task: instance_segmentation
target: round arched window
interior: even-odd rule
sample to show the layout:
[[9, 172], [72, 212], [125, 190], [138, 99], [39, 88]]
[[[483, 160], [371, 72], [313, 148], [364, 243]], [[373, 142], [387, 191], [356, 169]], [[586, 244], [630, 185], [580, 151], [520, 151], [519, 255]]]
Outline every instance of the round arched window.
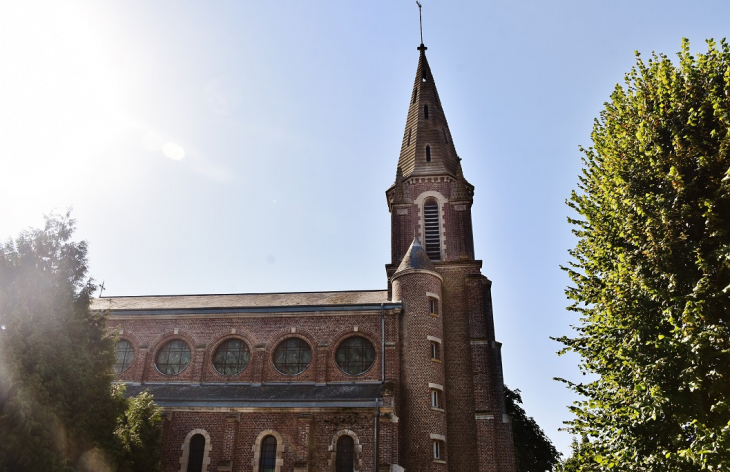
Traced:
[[119, 374], [127, 370], [131, 365], [134, 358], [134, 349], [131, 343], [126, 340], [119, 340], [116, 344], [115, 348], [116, 352], [116, 360], [113, 368], [114, 374]]
[[187, 343], [181, 340], [172, 340], [164, 345], [157, 353], [155, 364], [159, 372], [165, 375], [176, 375], [183, 371], [189, 364], [191, 357], [191, 353], [190, 348]]
[[250, 358], [250, 352], [246, 343], [238, 339], [229, 339], [221, 344], [217, 349], [213, 357], [213, 365], [217, 372], [223, 375], [228, 376], [235, 375], [243, 371], [249, 362]]
[[340, 344], [335, 354], [335, 359], [338, 366], [346, 373], [352, 375], [358, 375], [363, 373], [370, 369], [374, 362], [376, 354], [373, 345], [367, 339], [357, 336], [348, 338]]
[[303, 340], [299, 338], [289, 338], [278, 345], [273, 354], [273, 359], [274, 365], [278, 371], [286, 375], [295, 375], [301, 373], [307, 368], [311, 361], [311, 350], [308, 344]]

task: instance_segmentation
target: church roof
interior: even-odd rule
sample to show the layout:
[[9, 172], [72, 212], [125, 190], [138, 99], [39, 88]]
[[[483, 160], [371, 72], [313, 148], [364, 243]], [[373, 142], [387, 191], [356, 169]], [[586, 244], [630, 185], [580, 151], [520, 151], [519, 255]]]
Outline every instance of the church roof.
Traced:
[[349, 291], [270, 293], [188, 295], [130, 296], [100, 297], [92, 300], [91, 309], [96, 310], [105, 310], [110, 309], [114, 311], [125, 310], [192, 310], [256, 308], [285, 307], [330, 307], [342, 308], [349, 306], [376, 305], [389, 302], [387, 290], [376, 290], [372, 291]]
[[[425, 53], [426, 48], [423, 44], [418, 48], [420, 55], [414, 85], [412, 93], [398, 165], [404, 178], [414, 175], [433, 175], [446, 174], [456, 177], [460, 164], [432, 74]], [[430, 162], [427, 157], [427, 145], [429, 148]]]
[[382, 398], [381, 383], [364, 383], [320, 385], [296, 383], [253, 385], [229, 384], [209, 384], [195, 385], [176, 383], [127, 385], [125, 389], [125, 396], [135, 396], [145, 390], [149, 390], [158, 405], [165, 407], [196, 407], [200, 408], [219, 407], [226, 408], [277, 407], [281, 408], [292, 407], [368, 407], [372, 408], [376, 398]]
[[435, 267], [416, 237], [412, 243], [395, 273], [397, 274], [403, 271], [418, 269], [423, 270], [436, 271]]

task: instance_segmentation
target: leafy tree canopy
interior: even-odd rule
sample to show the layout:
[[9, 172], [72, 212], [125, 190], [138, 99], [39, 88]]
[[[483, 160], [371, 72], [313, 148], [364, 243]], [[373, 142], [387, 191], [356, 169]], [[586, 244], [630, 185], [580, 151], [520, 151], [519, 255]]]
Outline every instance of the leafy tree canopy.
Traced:
[[542, 472], [552, 470], [560, 461], [560, 454], [540, 427], [532, 417], [528, 417], [522, 406], [522, 400], [519, 389], [512, 390], [504, 386], [506, 410], [512, 417], [512, 426], [517, 468], [517, 472]]
[[[90, 311], [90, 297], [96, 288], [87, 276], [87, 243], [73, 242], [74, 222], [68, 214], [47, 216], [45, 228], [25, 231], [15, 240], [9, 240], [0, 247], [0, 439], [0, 471], [128, 470], [117, 466], [130, 458], [117, 431], [131, 428], [118, 425], [118, 417], [126, 422], [128, 412], [138, 410], [133, 401], [127, 401], [119, 394], [113, 395], [111, 366], [114, 358], [114, 340], [106, 336], [105, 315]], [[144, 421], [154, 425], [153, 412]], [[149, 447], [153, 450], [158, 443], [150, 442]], [[138, 415], [131, 418], [139, 421]]]
[[571, 408], [576, 417], [567, 424], [570, 432], [587, 439], [576, 452], [582, 470], [671, 471], [727, 470], [730, 459], [730, 203], [730, 49], [723, 39], [719, 47], [710, 39], [707, 54], [690, 55], [688, 40], [683, 40], [676, 64], [661, 53], [644, 62], [637, 53], [637, 64], [625, 77], [625, 86], [617, 86], [592, 130], [593, 147], [584, 150], [584, 171], [568, 203], [581, 217], [570, 220], [579, 239], [568, 271], [574, 284], [565, 293], [574, 303], [568, 308], [582, 315], [574, 337], [561, 337], [565, 350], [580, 354], [583, 373], [596, 374], [596, 380], [567, 384], [585, 398]]

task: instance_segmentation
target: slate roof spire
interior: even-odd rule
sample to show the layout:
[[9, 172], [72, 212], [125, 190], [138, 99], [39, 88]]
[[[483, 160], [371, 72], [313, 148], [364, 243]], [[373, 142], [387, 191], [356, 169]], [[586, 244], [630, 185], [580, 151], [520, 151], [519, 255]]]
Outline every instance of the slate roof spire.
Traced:
[[427, 47], [423, 43], [417, 48], [420, 53], [416, 76], [410, 102], [398, 165], [404, 178], [414, 175], [450, 175], [456, 178], [460, 160], [455, 149], [449, 128], [439, 97], [432, 73], [425, 54]]
[[413, 241], [395, 273], [396, 274], [409, 270], [426, 270], [434, 272], [436, 271], [435, 267], [425, 251], [416, 237], [414, 237]]

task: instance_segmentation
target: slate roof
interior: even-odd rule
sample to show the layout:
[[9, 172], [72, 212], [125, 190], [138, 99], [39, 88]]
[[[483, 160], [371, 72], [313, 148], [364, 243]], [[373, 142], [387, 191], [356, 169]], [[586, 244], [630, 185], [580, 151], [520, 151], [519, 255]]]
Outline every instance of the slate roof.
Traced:
[[[429, 65], [425, 53], [426, 48], [422, 43], [419, 48], [420, 54], [403, 139], [398, 165], [404, 178], [414, 175], [423, 175], [446, 174], [456, 177], [460, 163]], [[430, 146], [432, 159], [427, 162], [425, 154], [426, 145]], [[426, 105], [429, 110], [427, 118], [425, 111]]]
[[117, 296], [92, 299], [92, 310], [158, 310], [181, 309], [237, 308], [315, 306], [375, 305], [389, 302], [386, 290], [367, 291], [317, 292], [271, 293], [192, 295], [129, 296]]
[[163, 407], [202, 407], [237, 408], [256, 407], [265, 408], [308, 407], [312, 408], [333, 407], [372, 407], [377, 399], [382, 397], [380, 383], [363, 383], [320, 385], [291, 383], [287, 384], [242, 385], [216, 384], [191, 385], [186, 384], [167, 383], [162, 384], [126, 385], [125, 396], [135, 396], [148, 389], [157, 404]]
[[395, 273], [398, 273], [407, 270], [418, 269], [425, 270], [436, 271], [435, 267], [416, 237], [412, 243]]

